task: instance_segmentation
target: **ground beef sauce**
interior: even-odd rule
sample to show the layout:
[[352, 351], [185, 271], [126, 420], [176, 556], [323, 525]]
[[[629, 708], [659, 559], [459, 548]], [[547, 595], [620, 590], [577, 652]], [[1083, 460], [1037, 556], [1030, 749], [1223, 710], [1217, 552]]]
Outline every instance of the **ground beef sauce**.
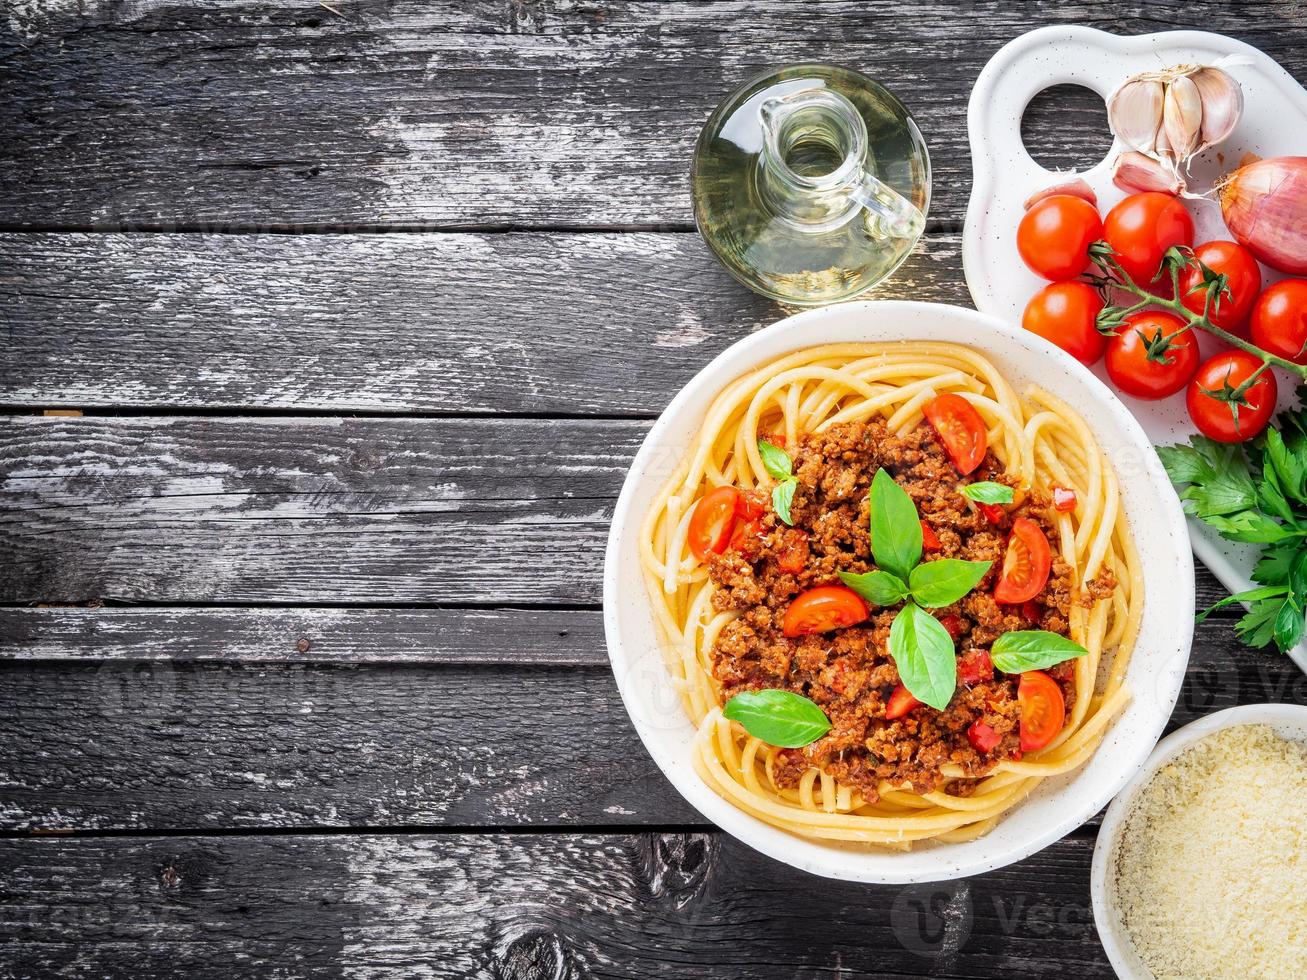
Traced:
[[[803, 695], [820, 705], [832, 722], [830, 732], [805, 748], [781, 751], [776, 775], [782, 786], [792, 786], [814, 764], [874, 801], [880, 781], [910, 784], [918, 794], [942, 788], [963, 796], [972, 789], [972, 780], [943, 780], [939, 767], [952, 762], [978, 777], [1002, 759], [1019, 758], [1018, 676], [998, 673], [969, 685], [960, 677], [955, 695], [944, 712], [922, 705], [895, 721], [885, 720], [886, 705], [900, 677], [886, 647], [896, 607], [874, 608], [867, 622], [835, 631], [790, 639], [782, 635], [781, 623], [790, 601], [808, 588], [840, 583], [837, 573], [871, 571], [868, 492], [875, 472], [883, 466], [907, 492], [939, 539], [941, 550], [923, 555], [923, 560], [951, 557], [995, 563], [977, 588], [955, 605], [932, 611], [954, 634], [959, 666], [1005, 631], [1042, 628], [1067, 635], [1073, 583], [1072, 571], [1055, 552], [1048, 584], [1036, 599], [1021, 606], [1001, 606], [992, 597], [1013, 519], [1023, 516], [1035, 521], [1056, 542], [1048, 501], [1034, 492], [1007, 512], [998, 526], [968, 506], [959, 485], [984, 480], [1012, 483], [991, 453], [969, 477], [960, 478], [929, 425], [922, 424], [902, 437], [892, 436], [881, 422], [839, 424], [820, 434], [807, 435], [789, 449], [799, 481], [791, 510], [794, 526], [788, 528], [769, 507], [755, 523], [742, 523], [728, 550], [709, 559], [714, 608], [741, 614], [722, 631], [710, 654], [724, 700], [744, 691], [781, 687]], [[992, 752], [978, 753], [967, 737], [968, 726], [982, 717], [1001, 738]], [[1061, 685], [1069, 715], [1075, 699], [1072, 662], [1047, 670]], [[1103, 578], [1093, 584], [1099, 596], [1115, 584]]]

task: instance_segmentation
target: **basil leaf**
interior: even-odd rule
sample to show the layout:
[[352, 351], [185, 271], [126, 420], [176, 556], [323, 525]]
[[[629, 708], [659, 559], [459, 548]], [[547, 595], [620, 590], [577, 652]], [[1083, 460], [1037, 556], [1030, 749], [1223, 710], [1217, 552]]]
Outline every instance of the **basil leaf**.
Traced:
[[799, 748], [807, 745], [824, 735], [832, 725], [822, 709], [807, 698], [789, 691], [777, 689], [766, 689], [755, 692], [745, 692], [734, 696], [725, 705], [723, 715], [728, 719], [739, 722], [749, 734], [771, 745], [786, 748]]
[[913, 598], [922, 606], [936, 608], [952, 604], [972, 591], [992, 566], [992, 561], [969, 561], [954, 559], [943, 559], [920, 564], [912, 570], [909, 580]]
[[1005, 673], [1013, 674], [1031, 670], [1041, 670], [1067, 660], [1086, 655], [1088, 650], [1068, 638], [1056, 633], [1040, 630], [1006, 632], [995, 640], [991, 648], [991, 659], [994, 667]]
[[790, 477], [793, 471], [791, 458], [784, 450], [765, 440], [758, 440], [757, 446], [766, 472], [774, 479], [782, 481]]
[[844, 584], [870, 603], [879, 606], [888, 606], [896, 604], [907, 598], [909, 591], [908, 586], [899, 578], [891, 573], [883, 571], [873, 571], [866, 573], [858, 574], [843, 572], [838, 573]]
[[877, 565], [904, 580], [921, 558], [923, 534], [915, 506], [906, 491], [898, 485], [886, 470], [879, 468], [873, 479], [870, 495], [870, 528], [872, 553]]
[[1008, 504], [1014, 501], [1014, 492], [1012, 488], [1006, 485], [989, 481], [981, 481], [964, 486], [960, 492], [965, 496], [974, 501], [987, 504]]
[[909, 601], [896, 616], [891, 626], [889, 641], [889, 651], [894, 660], [902, 683], [915, 698], [939, 710], [946, 708], [956, 688], [956, 664], [953, 640], [941, 623], [933, 616]]
[[793, 521], [791, 515], [791, 507], [793, 498], [797, 485], [797, 479], [791, 476], [776, 486], [772, 492], [772, 500], [773, 508], [782, 521], [788, 525], [793, 526]]

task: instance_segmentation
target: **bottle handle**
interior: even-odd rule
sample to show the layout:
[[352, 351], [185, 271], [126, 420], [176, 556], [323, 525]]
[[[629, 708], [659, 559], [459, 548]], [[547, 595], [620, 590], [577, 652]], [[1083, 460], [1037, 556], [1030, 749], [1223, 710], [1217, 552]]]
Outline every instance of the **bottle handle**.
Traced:
[[851, 196], [868, 212], [866, 222], [869, 233], [879, 240], [907, 240], [915, 242], [925, 231], [926, 220], [921, 210], [887, 184], [868, 171], [864, 171]]

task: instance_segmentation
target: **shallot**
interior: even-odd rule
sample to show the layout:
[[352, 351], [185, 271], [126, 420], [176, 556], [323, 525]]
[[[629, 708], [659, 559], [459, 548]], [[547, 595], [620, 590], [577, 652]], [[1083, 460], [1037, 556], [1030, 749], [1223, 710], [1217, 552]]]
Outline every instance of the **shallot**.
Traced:
[[1262, 160], [1243, 166], [1221, 178], [1216, 185], [1226, 226], [1238, 242], [1246, 247], [1261, 261], [1279, 271], [1299, 275], [1307, 273], [1307, 157], [1277, 157]]

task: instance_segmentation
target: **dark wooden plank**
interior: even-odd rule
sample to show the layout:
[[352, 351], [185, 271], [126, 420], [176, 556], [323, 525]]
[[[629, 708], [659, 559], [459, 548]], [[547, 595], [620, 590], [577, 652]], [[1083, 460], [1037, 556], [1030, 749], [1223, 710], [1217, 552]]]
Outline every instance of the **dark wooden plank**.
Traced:
[[1070, 838], [1017, 865], [976, 879], [920, 886], [870, 886], [822, 880], [763, 857], [722, 834], [204, 837], [15, 841], [0, 842], [6, 900], [0, 903], [0, 972], [12, 977], [132, 978], [262, 976], [528, 980], [680, 980], [816, 980], [826, 978], [1112, 977], [1094, 930], [1087, 889], [1093, 839]]
[[600, 613], [593, 610], [541, 609], [170, 608], [0, 608], [0, 660], [123, 661], [219, 661], [233, 663], [364, 663], [466, 665], [602, 666], [606, 661]]
[[13, 737], [0, 740], [0, 772], [4, 772], [0, 829], [51, 831], [126, 828], [171, 828], [670, 824], [702, 822], [667, 784], [633, 732], [607, 667], [565, 670], [441, 665], [369, 667], [156, 663], [0, 663], [0, 710]]
[[[1073, 1], [1033, 5], [990, 0], [964, 5], [932, 0], [905, 8], [896, 0], [842, 0], [814, 5], [773, 1], [751, 4], [531, 4], [484, 0], [341, 0], [338, 17], [313, 0], [268, 5], [207, 1], [194, 4], [17, 4], [0, 44], [5, 99], [0, 104], [0, 221], [13, 225], [240, 224], [346, 223], [689, 226], [688, 173], [693, 141], [714, 103], [758, 70], [787, 62], [827, 60], [859, 68], [889, 84], [914, 111], [931, 148], [935, 174], [934, 216], [956, 222], [964, 210], [971, 180], [965, 123], [967, 95], [981, 66], [1003, 43], [1033, 27], [1077, 21], [1125, 34], [1190, 27], [1226, 32], [1272, 51], [1300, 78], [1307, 72], [1307, 53], [1293, 38], [1307, 23], [1298, 0], [1260, 3], [1255, 12], [1213, 0], [1108, 4]], [[1044, 155], [1089, 165], [1103, 146], [1102, 112], [1050, 113], [1038, 130]]]
[[[0, 365], [0, 405], [310, 409], [330, 411], [656, 414], [697, 370], [730, 343], [785, 315], [785, 310], [735, 284], [716, 264], [696, 234], [461, 234], [268, 236], [0, 234], [0, 331], [7, 343]], [[970, 304], [961, 271], [957, 234], [934, 235], [876, 296]]]
[[[96, 613], [37, 610], [2, 618], [5, 656], [49, 655], [60, 644], [30, 623], [80, 624], [54, 660], [0, 659], [0, 715], [17, 737], [0, 740], [0, 773], [4, 773], [0, 830], [129, 830], [299, 827], [573, 825], [687, 825], [704, 823], [663, 779], [629, 725], [606, 662], [598, 611], [579, 611], [563, 616], [523, 610], [519, 640], [499, 650], [463, 647], [455, 658], [438, 651], [425, 666], [377, 651], [363, 621], [313, 618], [317, 633], [305, 660], [324, 650], [322, 665], [271, 662], [247, 652], [273, 613], [256, 610], [242, 626], [229, 610], [225, 632], [204, 641], [217, 663], [177, 659], [138, 659], [111, 638], [98, 661], [87, 619], [104, 624], [99, 633], [130, 633], [143, 614], [105, 609]], [[1239, 648], [1228, 620], [1200, 625], [1186, 682], [1170, 728], [1232, 704], [1273, 701], [1307, 704], [1307, 678], [1284, 657]], [[176, 637], [142, 638], [140, 645], [168, 657], [214, 620], [203, 615], [177, 624]], [[555, 658], [566, 643], [567, 668], [528, 666]], [[418, 641], [438, 650], [451, 641], [433, 635]]]

